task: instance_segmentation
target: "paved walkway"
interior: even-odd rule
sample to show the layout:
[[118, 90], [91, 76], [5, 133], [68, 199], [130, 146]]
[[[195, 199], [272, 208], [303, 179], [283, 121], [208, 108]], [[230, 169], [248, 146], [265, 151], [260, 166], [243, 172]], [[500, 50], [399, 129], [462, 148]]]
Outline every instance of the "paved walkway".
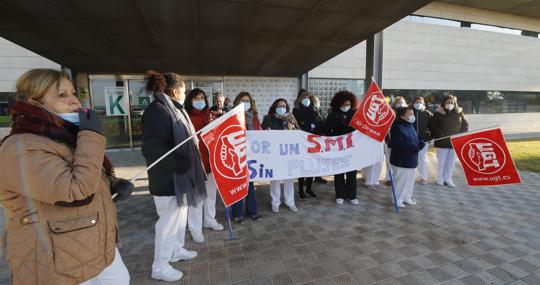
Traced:
[[[334, 201], [333, 184], [315, 184], [314, 189], [321, 198], [297, 201], [298, 213], [293, 213], [283, 206], [277, 214], [271, 213], [268, 186], [260, 185], [257, 190], [257, 200], [263, 219], [234, 227], [235, 240], [229, 241], [227, 232], [204, 232], [207, 241], [201, 245], [195, 244], [186, 236], [186, 248], [197, 250], [200, 256], [191, 261], [177, 263], [172, 265], [184, 272], [185, 278], [176, 284], [425, 284], [540, 284], [540, 175], [522, 171], [523, 184], [501, 187], [467, 188], [461, 169], [457, 166], [455, 175], [456, 189], [432, 185], [416, 185], [414, 196], [419, 205], [404, 208], [399, 214], [393, 213], [390, 190], [372, 191], [359, 187], [360, 205], [356, 206], [346, 203], [338, 207]], [[155, 210], [151, 197], [147, 194], [147, 181], [144, 175], [137, 183], [137, 194], [129, 202], [118, 205], [122, 244], [121, 254], [131, 274], [132, 284], [164, 284], [150, 279], [150, 271], [153, 255]], [[116, 165], [119, 176], [130, 178], [144, 166], [139, 151], [108, 153]], [[8, 284], [9, 272], [2, 252], [0, 284]], [[221, 204], [218, 208], [218, 219], [225, 224], [224, 208]], [[434, 156], [430, 155], [431, 166], [435, 166]]]

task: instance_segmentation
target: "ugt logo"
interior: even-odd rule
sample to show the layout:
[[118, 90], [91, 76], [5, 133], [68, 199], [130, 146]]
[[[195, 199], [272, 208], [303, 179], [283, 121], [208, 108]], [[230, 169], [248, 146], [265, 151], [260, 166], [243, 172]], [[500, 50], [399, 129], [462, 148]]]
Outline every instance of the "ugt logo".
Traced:
[[475, 138], [465, 143], [461, 151], [461, 154], [465, 162], [469, 168], [478, 173], [485, 174], [492, 174], [497, 172], [502, 169], [506, 162], [506, 156], [502, 148], [494, 141], [484, 138]]
[[381, 91], [377, 91], [370, 94], [368, 100], [367, 104], [364, 105], [363, 113], [365, 117], [367, 123], [372, 126], [376, 126], [385, 125], [392, 119], [391, 112], [392, 112], [390, 106], [386, 102], [384, 97]]
[[246, 132], [240, 125], [232, 125], [225, 128], [218, 137], [219, 139], [213, 153], [215, 169], [223, 176], [230, 179], [245, 179], [247, 172]]

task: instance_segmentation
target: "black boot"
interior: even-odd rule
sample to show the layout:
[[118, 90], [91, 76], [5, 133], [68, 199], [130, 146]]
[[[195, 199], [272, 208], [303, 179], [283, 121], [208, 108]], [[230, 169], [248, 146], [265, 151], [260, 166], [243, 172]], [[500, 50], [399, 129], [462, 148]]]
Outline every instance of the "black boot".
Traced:
[[304, 192], [304, 178], [299, 178], [298, 181], [298, 194], [300, 199], [302, 199], [302, 200], [307, 198], [306, 194]]
[[327, 182], [328, 181], [321, 177], [316, 177], [314, 180], [319, 183], [322, 184], [326, 184]]
[[311, 189], [307, 189], [306, 192], [307, 194], [314, 198], [316, 198], [319, 196], [315, 194]]

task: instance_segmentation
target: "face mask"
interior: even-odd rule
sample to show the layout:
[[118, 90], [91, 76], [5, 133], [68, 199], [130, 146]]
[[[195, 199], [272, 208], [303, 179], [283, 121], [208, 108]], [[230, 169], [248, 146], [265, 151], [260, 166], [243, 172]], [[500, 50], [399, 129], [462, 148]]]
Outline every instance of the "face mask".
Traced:
[[244, 104], [244, 111], [246, 112], [250, 110], [251, 109], [251, 105], [250, 102], [243, 102]]
[[311, 102], [309, 98], [306, 98], [302, 100], [302, 104], [306, 107], [309, 107], [311, 103]]
[[342, 106], [340, 109], [341, 111], [346, 113], [347, 112], [351, 109], [351, 106], [347, 105], [346, 106]]
[[277, 107], [276, 109], [276, 113], [279, 115], [284, 115], [286, 112], [286, 108], [284, 107]]
[[413, 123], [416, 121], [416, 117], [414, 115], [410, 115], [407, 120], [408, 122], [412, 124]]
[[423, 111], [425, 107], [423, 103], [415, 103], [414, 106], [415, 109], [421, 111], [422, 109]]
[[71, 113], [61, 113], [57, 115], [61, 117], [61, 118], [72, 123], [76, 125], [79, 125], [79, 115], [77, 112], [73, 112]]
[[202, 110], [206, 107], [206, 103], [203, 101], [192, 101], [192, 103], [193, 107], [197, 109], [198, 110]]
[[454, 109], [454, 104], [450, 103], [448, 104], [447, 105], [446, 103], [445, 108], [450, 111]]

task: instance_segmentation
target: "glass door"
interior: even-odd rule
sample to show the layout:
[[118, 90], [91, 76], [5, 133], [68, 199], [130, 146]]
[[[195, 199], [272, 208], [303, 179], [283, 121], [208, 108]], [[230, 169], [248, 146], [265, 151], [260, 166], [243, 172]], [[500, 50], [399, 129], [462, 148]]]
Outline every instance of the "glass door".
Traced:
[[107, 148], [128, 148], [132, 146], [130, 131], [131, 126], [130, 119], [130, 111], [129, 98], [127, 90], [127, 81], [114, 79], [91, 79], [90, 82], [93, 109], [98, 113], [102, 123], [104, 133], [107, 139]]
[[133, 146], [137, 147], [141, 146], [142, 142], [142, 117], [144, 112], [148, 106], [153, 100], [153, 96], [147, 93], [144, 89], [144, 81], [137, 79], [128, 80], [128, 85], [130, 101], [131, 113], [130, 111], [131, 125], [131, 130]]

